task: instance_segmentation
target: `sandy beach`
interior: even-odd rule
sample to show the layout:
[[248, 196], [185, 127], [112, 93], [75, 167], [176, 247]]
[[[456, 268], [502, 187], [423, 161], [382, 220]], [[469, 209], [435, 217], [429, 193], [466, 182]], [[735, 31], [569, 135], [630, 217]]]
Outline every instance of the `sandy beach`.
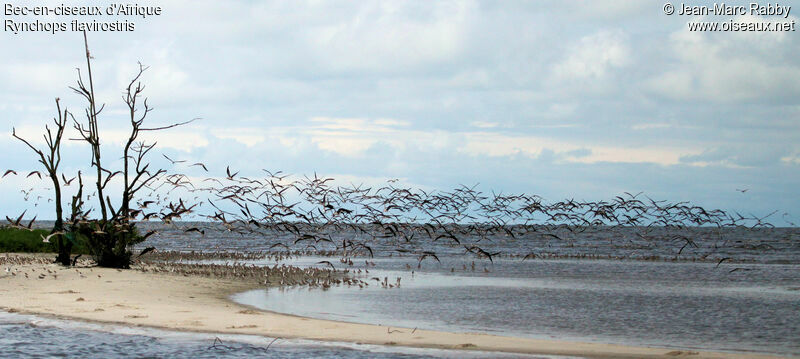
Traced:
[[162, 328], [183, 331], [259, 335], [273, 337], [416, 347], [578, 356], [597, 358], [649, 358], [672, 357], [713, 358], [772, 358], [776, 356], [731, 353], [692, 351], [619, 345], [508, 337], [473, 333], [453, 333], [407, 328], [360, 324], [306, 318], [258, 310], [235, 303], [229, 299], [230, 295], [259, 287], [249, 282], [200, 277], [92, 267], [86, 268], [66, 268], [51, 264], [11, 264], [7, 262], [0, 273], [0, 308], [5, 311], [26, 313], [78, 320]]

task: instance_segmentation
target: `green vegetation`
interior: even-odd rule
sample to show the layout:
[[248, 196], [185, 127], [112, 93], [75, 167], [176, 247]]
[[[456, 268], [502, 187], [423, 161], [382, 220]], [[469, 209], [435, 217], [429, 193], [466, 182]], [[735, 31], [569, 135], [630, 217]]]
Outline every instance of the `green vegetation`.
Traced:
[[[103, 267], [122, 268], [130, 268], [132, 254], [131, 250], [132, 246], [145, 240], [145, 238], [139, 235], [134, 223], [120, 221], [116, 223], [93, 220], [69, 226], [81, 238], [86, 238], [82, 242], [88, 245], [88, 249], [99, 266]], [[77, 253], [73, 246], [72, 252]]]
[[[51, 232], [39, 229], [33, 231], [8, 227], [0, 227], [0, 252], [33, 253], [57, 253], [58, 249], [53, 239], [50, 243], [43, 242], [42, 237], [47, 237]], [[85, 240], [80, 237], [72, 248], [72, 253], [77, 254], [90, 254], [89, 250], [85, 244]]]

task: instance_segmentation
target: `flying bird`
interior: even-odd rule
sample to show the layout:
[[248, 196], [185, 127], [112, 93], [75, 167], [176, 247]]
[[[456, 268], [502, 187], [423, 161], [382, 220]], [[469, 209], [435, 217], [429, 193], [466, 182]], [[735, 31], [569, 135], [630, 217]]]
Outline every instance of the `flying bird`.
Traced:
[[137, 257], [139, 257], [143, 256], [143, 255], [155, 250], [155, 248], [153, 247], [147, 247], [139, 253]]
[[192, 227], [192, 228], [187, 229], [184, 231], [185, 233], [194, 232], [200, 233], [201, 235], [205, 235], [205, 231], [200, 229], [196, 227]]
[[317, 264], [326, 264], [330, 266], [331, 268], [335, 269], [335, 266], [329, 261], [324, 260], [322, 261], [317, 262]]
[[238, 171], [232, 174], [230, 170], [229, 166], [226, 167], [227, 179], [231, 180], [239, 173]]
[[42, 237], [42, 242], [46, 243], [50, 243], [50, 238], [52, 238], [54, 236], [61, 235], [65, 233], [61, 231], [57, 231], [52, 233], [47, 236], [46, 237], [40, 234], [41, 239]]
[[64, 174], [62, 172], [62, 178], [65, 186], [69, 186], [71, 183], [76, 177], [70, 178], [72, 179], [67, 180]]
[[168, 160], [173, 164], [179, 163], [183, 163], [187, 161], [185, 160], [173, 160], [164, 154], [161, 155], [166, 158]]

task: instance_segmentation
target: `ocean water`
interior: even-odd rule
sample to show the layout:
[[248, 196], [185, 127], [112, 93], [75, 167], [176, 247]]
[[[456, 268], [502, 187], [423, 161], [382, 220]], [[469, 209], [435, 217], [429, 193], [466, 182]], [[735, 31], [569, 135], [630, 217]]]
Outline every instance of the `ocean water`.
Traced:
[[[735, 261], [800, 264], [800, 228], [794, 227], [772, 228], [734, 228], [698, 227], [681, 229], [667, 228], [600, 227], [586, 229], [580, 232], [554, 231], [560, 238], [534, 233], [514, 237], [493, 235], [482, 238], [461, 238], [462, 245], [445, 240], [432, 241], [427, 239], [402, 240], [394, 237], [380, 238], [371, 238], [351, 230], [327, 231], [333, 243], [323, 242], [313, 243], [318, 250], [332, 250], [345, 239], [363, 242], [371, 246], [376, 256], [402, 255], [404, 251], [433, 251], [440, 256], [465, 257], [465, 245], [477, 245], [491, 253], [499, 252], [502, 256], [536, 254], [538, 258], [597, 258], [647, 260], [713, 261], [725, 258]], [[168, 226], [152, 222], [139, 223], [140, 232], [155, 230], [159, 233], [151, 237], [140, 248], [151, 246], [163, 250], [196, 251], [277, 251], [282, 247], [272, 248], [276, 243], [288, 244], [293, 250], [311, 250], [305, 241], [292, 245], [298, 237], [290, 233], [265, 230], [242, 234], [224, 230], [221, 226], [200, 222], [186, 222]], [[205, 228], [205, 234], [184, 231], [193, 227]], [[693, 239], [692, 245], [685, 245], [681, 235]]]

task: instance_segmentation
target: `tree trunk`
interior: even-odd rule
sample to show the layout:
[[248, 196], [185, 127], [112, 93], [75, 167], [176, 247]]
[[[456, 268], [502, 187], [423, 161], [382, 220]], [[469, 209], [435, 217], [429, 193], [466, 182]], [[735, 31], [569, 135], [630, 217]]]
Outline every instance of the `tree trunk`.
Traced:
[[[51, 233], [60, 232], [64, 232], [63, 215], [63, 210], [61, 198], [61, 190], [58, 179], [55, 172], [51, 172], [51, 177], [54, 187], [55, 196], [54, 200], [56, 208], [56, 217], [54, 226]], [[60, 234], [56, 236], [56, 242], [58, 249], [58, 255], [55, 261], [65, 266], [70, 266], [71, 262], [70, 258], [72, 243], [63, 235]]]

